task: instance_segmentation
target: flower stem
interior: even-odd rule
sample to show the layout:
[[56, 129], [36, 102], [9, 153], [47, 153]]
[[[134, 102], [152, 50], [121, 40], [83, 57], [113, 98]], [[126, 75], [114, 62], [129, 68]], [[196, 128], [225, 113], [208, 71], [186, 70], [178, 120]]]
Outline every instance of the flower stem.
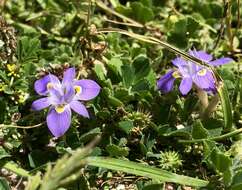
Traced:
[[4, 127], [9, 128], [18, 128], [27, 129], [36, 128], [41, 126], [46, 122], [43, 122], [36, 125], [30, 126], [19, 126], [13, 125], [9, 124], [11, 125], [0, 124], [0, 128], [6, 128]]
[[219, 101], [219, 97], [217, 94], [213, 96], [213, 97], [204, 111], [202, 115], [203, 119], [204, 119], [208, 118], [213, 111], [215, 111], [217, 105]]
[[198, 88], [197, 89], [197, 93], [198, 97], [202, 104], [204, 109], [206, 109], [208, 106], [208, 97], [206, 92], [205, 91]]
[[188, 140], [180, 140], [177, 142], [184, 143], [200, 143], [206, 140], [220, 141], [225, 139], [228, 138], [229, 138], [238, 134], [242, 132], [242, 128], [238, 129], [237, 129], [231, 132], [218, 136], [204, 139], [200, 139]]
[[231, 12], [231, 6], [232, 8], [231, 0], [227, 0], [227, 4], [228, 8], [227, 7], [226, 22], [227, 34], [229, 41], [229, 47], [231, 52], [233, 52], [233, 35], [231, 27], [231, 21], [232, 17]]

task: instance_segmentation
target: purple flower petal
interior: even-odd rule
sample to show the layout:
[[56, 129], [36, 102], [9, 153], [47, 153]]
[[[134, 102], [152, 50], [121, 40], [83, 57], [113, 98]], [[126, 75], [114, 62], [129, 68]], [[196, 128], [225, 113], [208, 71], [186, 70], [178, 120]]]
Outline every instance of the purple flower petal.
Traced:
[[173, 64], [174, 65], [178, 67], [187, 65], [187, 61], [184, 59], [180, 57], [178, 57], [176, 58], [171, 61]]
[[196, 71], [196, 64], [194, 64], [194, 63], [190, 61], [186, 61], [185, 59], [178, 57], [176, 59], [172, 60], [173, 65], [177, 66], [180, 73], [183, 77], [191, 77], [191, 75], [193, 75]]
[[32, 103], [31, 109], [37, 111], [41, 110], [51, 105], [50, 100], [49, 102], [49, 98], [45, 97], [47, 98], [42, 98], [37, 100]]
[[206, 51], [201, 51], [191, 50], [190, 49], [189, 54], [203, 61], [208, 62], [212, 60], [213, 59], [212, 55], [205, 52]]
[[34, 87], [35, 91], [40, 95], [47, 95], [48, 93], [47, 85], [48, 83], [57, 84], [57, 85], [61, 83], [60, 82], [59, 79], [55, 76], [51, 74], [50, 74], [48, 75], [47, 75], [44, 77], [40, 79], [35, 82]]
[[173, 86], [175, 79], [172, 74], [173, 74], [174, 70], [172, 70], [170, 71], [161, 77], [157, 82], [157, 88], [163, 92], [166, 93], [170, 92], [173, 88]]
[[68, 69], [64, 72], [63, 79], [62, 83], [65, 84], [69, 84], [73, 82], [75, 78], [76, 73], [75, 72], [75, 68], [73, 67]]
[[191, 90], [193, 81], [192, 82], [192, 78], [183, 78], [180, 84], [179, 88], [180, 92], [184, 95], [187, 95], [190, 90]]
[[74, 86], [77, 86], [81, 88], [77, 91], [81, 91], [80, 92], [76, 94], [76, 98], [80, 100], [90, 100], [96, 97], [99, 93], [101, 88], [95, 81], [86, 79], [82, 79], [84, 80], [78, 80], [74, 82]]
[[77, 101], [72, 101], [70, 104], [71, 109], [80, 115], [82, 115], [84, 117], [89, 118], [89, 114], [86, 108], [81, 102]]
[[206, 69], [204, 70], [206, 70], [203, 75], [199, 74], [194, 75], [193, 80], [194, 82], [199, 88], [207, 91], [216, 90], [215, 80], [213, 75], [212, 72]]
[[65, 99], [64, 98], [62, 90], [62, 87], [60, 86], [57, 87], [49, 89], [49, 95], [50, 93], [49, 100], [53, 106], [54, 105], [63, 104]]
[[189, 78], [196, 73], [197, 68], [198, 66], [192, 62], [191, 61], [187, 61], [186, 65], [179, 66], [178, 69], [180, 74], [185, 78]]
[[235, 60], [232, 59], [227, 57], [225, 57], [223, 58], [217, 59], [213, 61], [211, 61], [208, 63], [214, 66], [217, 66], [229, 63]]
[[51, 108], [47, 116], [47, 125], [52, 134], [56, 137], [60, 137], [61, 136], [69, 129], [71, 122], [71, 111], [69, 106], [66, 106], [64, 111], [61, 113], [57, 113], [54, 107]]
[[75, 95], [75, 90], [73, 86], [74, 85], [67, 85], [69, 86], [65, 87], [64, 98], [65, 102], [68, 103], [72, 101]]

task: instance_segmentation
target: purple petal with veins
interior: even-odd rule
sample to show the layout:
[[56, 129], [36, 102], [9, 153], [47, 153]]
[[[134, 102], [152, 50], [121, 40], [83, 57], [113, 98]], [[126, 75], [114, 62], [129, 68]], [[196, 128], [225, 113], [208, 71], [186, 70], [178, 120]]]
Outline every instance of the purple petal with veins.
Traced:
[[183, 78], [180, 84], [179, 89], [180, 91], [183, 95], [187, 95], [190, 90], [191, 90], [193, 81], [192, 80], [191, 78]]
[[40, 95], [46, 95], [48, 94], [48, 90], [47, 87], [48, 83], [52, 83], [56, 85], [59, 85], [60, 84], [59, 79], [55, 76], [51, 74], [47, 75], [44, 77], [40, 79], [35, 82], [34, 87], [35, 91]]
[[211, 61], [208, 63], [214, 66], [218, 66], [229, 63], [235, 60], [232, 59], [227, 57], [225, 57], [223, 58], [217, 59], [213, 61]]
[[74, 67], [67, 69], [64, 73], [63, 79], [62, 83], [64, 84], [68, 84], [67, 85], [72, 83], [74, 81], [76, 73], [75, 72], [75, 68]]
[[51, 104], [51, 102], [50, 102], [48, 97], [44, 97], [46, 98], [41, 98], [37, 100], [35, 100], [32, 104], [31, 109], [37, 111], [41, 110], [50, 106]]
[[213, 58], [213, 56], [212, 55], [205, 52], [206, 51], [201, 51], [191, 50], [190, 49], [189, 54], [203, 61], [208, 62], [212, 60]]
[[212, 72], [206, 69], [206, 74], [203, 76], [197, 75], [199, 74], [195, 75], [194, 74], [193, 80], [196, 85], [201, 89], [205, 90], [205, 91], [209, 89], [211, 90], [212, 89], [216, 89], [215, 80], [213, 75]]
[[71, 111], [69, 106], [66, 106], [65, 110], [61, 113], [57, 113], [54, 107], [51, 107], [49, 112], [47, 116], [47, 125], [52, 134], [56, 137], [60, 137], [60, 136], [64, 135], [65, 132], [69, 129], [71, 122]]
[[89, 114], [86, 108], [81, 102], [77, 101], [72, 101], [70, 104], [71, 109], [80, 115], [82, 115], [84, 117], [89, 118]]
[[170, 92], [173, 88], [173, 86], [175, 79], [173, 76], [174, 70], [172, 70], [170, 71], [161, 77], [157, 82], [157, 88], [161, 91], [165, 93], [166, 93]]
[[184, 59], [180, 57], [178, 57], [172, 60], [173, 65], [178, 66], [176, 67], [183, 66], [187, 65], [187, 61]]
[[96, 97], [99, 93], [101, 88], [100, 87], [95, 81], [86, 79], [81, 79], [83, 80], [78, 80], [74, 82], [74, 86], [80, 87], [80, 92], [76, 94], [76, 96], [75, 98], [79, 100], [90, 100]]

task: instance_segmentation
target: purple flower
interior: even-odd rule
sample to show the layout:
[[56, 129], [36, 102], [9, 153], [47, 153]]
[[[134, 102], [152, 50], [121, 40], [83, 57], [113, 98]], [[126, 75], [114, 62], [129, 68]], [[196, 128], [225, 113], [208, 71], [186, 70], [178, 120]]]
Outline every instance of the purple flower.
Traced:
[[[198, 65], [190, 61], [188, 61], [180, 57], [178, 57], [171, 61], [177, 68], [169, 71], [157, 81], [157, 86], [159, 90], [165, 93], [166, 93], [170, 92], [173, 88], [174, 83], [175, 79], [180, 78], [182, 78], [179, 88], [180, 92], [184, 95], [189, 94], [187, 93], [191, 90], [193, 83], [198, 88], [208, 92], [216, 92], [216, 81], [213, 74], [210, 70], [203, 66]], [[230, 62], [234, 60], [226, 57], [214, 60], [213, 59], [212, 55], [209, 54], [203, 51], [199, 51], [193, 50], [188, 53], [191, 55], [213, 66], [217, 66], [225, 64]]]
[[86, 108], [80, 101], [84, 101], [93, 99], [98, 95], [100, 91], [100, 87], [95, 81], [86, 79], [78, 80], [75, 79], [75, 68], [68, 68], [64, 73], [62, 82], [54, 75], [50, 74], [36, 81], [34, 85], [35, 91], [40, 95], [46, 96], [37, 100], [32, 103], [32, 109], [37, 111], [49, 107], [49, 111], [47, 117], [47, 125], [52, 134], [56, 137], [60, 137], [67, 131], [70, 126], [71, 122], [71, 110], [75, 111], [75, 112], [84, 117], [89, 118], [89, 114]]

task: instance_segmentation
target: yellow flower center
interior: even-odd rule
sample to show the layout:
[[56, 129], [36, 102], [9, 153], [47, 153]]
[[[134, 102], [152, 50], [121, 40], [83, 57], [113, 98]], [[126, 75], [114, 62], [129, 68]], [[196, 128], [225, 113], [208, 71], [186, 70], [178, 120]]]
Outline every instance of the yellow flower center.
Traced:
[[65, 108], [65, 105], [59, 105], [55, 107], [55, 109], [57, 113], [61, 113], [64, 112]]
[[53, 85], [50, 81], [47, 85], [47, 89], [49, 90], [53, 88]]
[[82, 92], [82, 90], [81, 86], [74, 86], [74, 87], [76, 94], [78, 94]]
[[200, 76], [205, 76], [207, 72], [207, 70], [206, 69], [202, 69], [200, 70], [196, 73]]
[[172, 73], [172, 76], [175, 78], [179, 78], [180, 77], [180, 73], [177, 71], [176, 71]]

